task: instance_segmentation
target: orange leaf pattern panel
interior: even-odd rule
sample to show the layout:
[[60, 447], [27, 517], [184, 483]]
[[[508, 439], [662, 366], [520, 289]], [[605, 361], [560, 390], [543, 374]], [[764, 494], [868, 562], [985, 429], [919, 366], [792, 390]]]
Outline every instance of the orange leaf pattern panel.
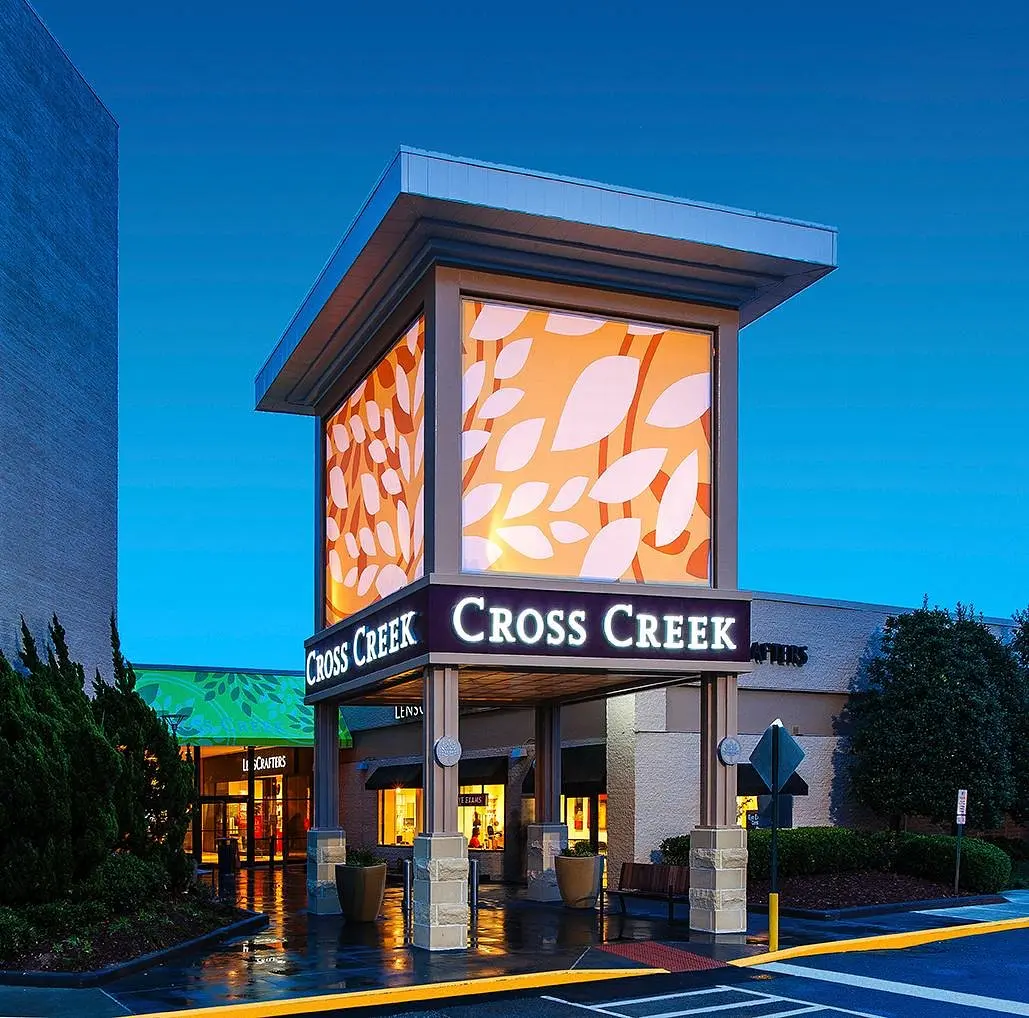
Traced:
[[463, 371], [462, 448], [463, 463], [462, 558], [465, 571], [698, 585], [710, 583], [711, 385], [712, 338], [710, 333], [465, 299], [462, 310]]
[[325, 625], [331, 625], [423, 576], [424, 494], [424, 320], [420, 317], [326, 423]]

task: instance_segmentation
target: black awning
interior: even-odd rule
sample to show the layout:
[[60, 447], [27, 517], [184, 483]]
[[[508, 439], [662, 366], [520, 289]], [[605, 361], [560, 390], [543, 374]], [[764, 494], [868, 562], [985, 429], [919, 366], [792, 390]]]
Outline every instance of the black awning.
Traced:
[[458, 765], [460, 786], [484, 784], [507, 784], [508, 760], [507, 756], [492, 757], [461, 759]]
[[[606, 744], [562, 748], [562, 774], [561, 791], [564, 795], [580, 797], [606, 793]], [[522, 794], [528, 796], [535, 795], [535, 761], [523, 779]]]
[[[506, 784], [508, 762], [506, 756], [500, 757], [461, 759], [458, 765], [459, 786], [489, 784]], [[420, 763], [409, 764], [379, 766], [371, 774], [364, 785], [367, 790], [379, 790], [393, 788], [423, 789], [423, 769]]]
[[366, 781], [365, 788], [369, 790], [380, 790], [394, 788], [418, 789], [422, 787], [422, 763], [380, 766], [375, 769]]
[[[752, 764], [738, 764], [736, 768], [737, 774], [737, 796], [766, 796], [772, 793]], [[781, 790], [782, 794], [798, 796], [806, 796], [809, 792], [807, 783], [795, 772], [786, 782]]]

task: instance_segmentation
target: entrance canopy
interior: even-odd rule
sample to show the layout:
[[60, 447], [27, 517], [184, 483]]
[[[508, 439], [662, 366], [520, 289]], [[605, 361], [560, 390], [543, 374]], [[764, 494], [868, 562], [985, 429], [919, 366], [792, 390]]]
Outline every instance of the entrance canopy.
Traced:
[[[174, 729], [181, 744], [200, 746], [313, 746], [313, 709], [303, 703], [303, 674], [298, 672], [239, 671], [179, 668], [168, 666], [134, 665], [139, 695]], [[353, 745], [350, 732], [341, 719], [340, 746], [347, 749]]]

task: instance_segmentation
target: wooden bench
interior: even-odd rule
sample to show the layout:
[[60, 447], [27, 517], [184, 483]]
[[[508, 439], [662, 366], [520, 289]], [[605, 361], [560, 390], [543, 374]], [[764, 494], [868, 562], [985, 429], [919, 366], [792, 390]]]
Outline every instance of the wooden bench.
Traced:
[[621, 913], [626, 913], [624, 898], [630, 897], [667, 902], [669, 922], [674, 922], [674, 905], [678, 902], [689, 903], [689, 867], [665, 864], [622, 863], [617, 888], [607, 888], [606, 895], [619, 899]]

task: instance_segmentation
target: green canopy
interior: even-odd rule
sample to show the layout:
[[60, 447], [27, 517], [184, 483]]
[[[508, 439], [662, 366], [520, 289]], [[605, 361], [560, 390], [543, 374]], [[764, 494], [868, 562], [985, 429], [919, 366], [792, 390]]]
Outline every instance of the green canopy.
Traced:
[[[208, 746], [313, 746], [313, 708], [304, 704], [304, 677], [302, 672], [222, 671], [141, 665], [134, 667], [140, 696], [166, 719], [175, 731], [181, 744]], [[340, 746], [347, 748], [353, 746], [350, 732], [341, 717], [340, 728]]]

